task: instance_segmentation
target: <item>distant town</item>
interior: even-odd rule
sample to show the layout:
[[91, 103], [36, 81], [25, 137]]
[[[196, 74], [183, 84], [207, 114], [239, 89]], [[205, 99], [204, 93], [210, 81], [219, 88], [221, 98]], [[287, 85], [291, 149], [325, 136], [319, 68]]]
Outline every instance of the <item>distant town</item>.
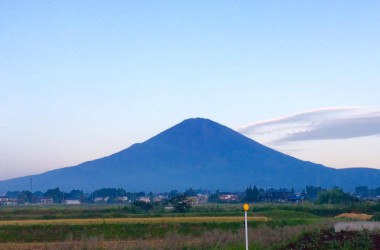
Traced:
[[38, 204], [42, 205], [57, 204], [73, 205], [88, 204], [137, 204], [143, 206], [140, 204], [165, 205], [173, 204], [173, 200], [181, 196], [181, 201], [185, 202], [190, 205], [210, 203], [231, 203], [254, 202], [293, 203], [305, 202], [328, 203], [334, 204], [364, 200], [369, 200], [380, 201], [380, 187], [372, 189], [365, 186], [359, 186], [355, 188], [355, 192], [350, 193], [346, 193], [341, 189], [337, 187], [330, 189], [324, 189], [320, 187], [308, 186], [300, 192], [297, 192], [293, 189], [282, 188], [278, 189], [270, 188], [259, 188], [255, 186], [248, 186], [244, 192], [227, 192], [219, 191], [211, 192], [206, 190], [190, 188], [184, 192], [180, 192], [176, 190], [161, 193], [129, 192], [121, 188], [103, 188], [90, 193], [85, 193], [80, 190], [73, 190], [68, 193], [60, 190], [59, 188], [49, 189], [45, 192], [37, 191], [33, 192], [29, 191], [10, 191], [0, 195], [0, 206], [10, 206], [30, 204]]

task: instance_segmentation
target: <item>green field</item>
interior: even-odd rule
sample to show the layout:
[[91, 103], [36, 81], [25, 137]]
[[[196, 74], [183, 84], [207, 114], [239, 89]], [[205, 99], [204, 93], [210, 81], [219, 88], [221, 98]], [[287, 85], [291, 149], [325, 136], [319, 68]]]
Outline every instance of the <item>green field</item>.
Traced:
[[[241, 205], [221, 204], [197, 205], [186, 213], [175, 213], [159, 210], [143, 213], [131, 212], [130, 208], [122, 206], [26, 206], [18, 206], [10, 208], [1, 208], [0, 213], [0, 249], [244, 249], [244, 220]], [[332, 231], [334, 222], [338, 220], [333, 217], [344, 212], [367, 212], [378, 213], [378, 204], [340, 205], [285, 204], [254, 204], [248, 214], [249, 220], [249, 229], [250, 249], [275, 249], [300, 248], [297, 242], [303, 242], [313, 244], [313, 249], [318, 249], [318, 243], [304, 240], [310, 238], [317, 239], [322, 237], [317, 233], [324, 232], [333, 240], [335, 234]], [[352, 242], [346, 244], [344, 249], [356, 249], [348, 246], [358, 246], [360, 239], [366, 239], [369, 243], [360, 249], [371, 249], [373, 245], [371, 239], [376, 242], [376, 235], [359, 235], [357, 239], [351, 235]], [[334, 239], [335, 247], [339, 245], [339, 241]]]

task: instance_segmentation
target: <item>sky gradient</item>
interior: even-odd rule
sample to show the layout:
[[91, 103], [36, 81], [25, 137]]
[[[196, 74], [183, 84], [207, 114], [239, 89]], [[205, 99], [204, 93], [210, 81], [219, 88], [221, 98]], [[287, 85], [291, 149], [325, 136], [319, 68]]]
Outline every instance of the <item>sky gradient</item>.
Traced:
[[106, 156], [143, 141], [191, 116], [208, 118], [234, 129], [266, 145], [298, 158], [337, 168], [350, 167], [367, 167], [380, 168], [380, 133], [380, 1], [150, 1], [3, 1], [0, 5], [0, 180], [78, 164], [82, 162]]

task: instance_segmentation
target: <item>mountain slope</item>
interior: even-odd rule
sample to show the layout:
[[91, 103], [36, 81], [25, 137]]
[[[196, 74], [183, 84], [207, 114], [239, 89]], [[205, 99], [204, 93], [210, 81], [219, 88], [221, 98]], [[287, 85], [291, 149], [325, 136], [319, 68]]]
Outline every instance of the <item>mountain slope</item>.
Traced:
[[104, 187], [122, 187], [131, 191], [168, 191], [174, 189], [182, 190], [190, 187], [197, 188], [228, 190], [236, 190], [243, 189], [249, 185], [255, 184], [261, 187], [287, 187], [302, 188], [308, 185], [318, 185], [329, 187], [337, 185], [350, 190], [359, 185], [380, 186], [380, 170], [368, 169], [353, 169], [337, 170], [309, 162], [302, 161], [286, 155], [264, 146], [226, 127], [207, 119], [196, 118], [186, 120], [142, 143], [133, 145], [122, 151], [100, 159], [83, 163], [77, 166], [59, 169], [36, 175], [12, 179], [0, 182], [0, 191], [29, 189], [29, 179], [32, 178], [34, 190], [45, 190], [49, 188], [59, 187], [64, 190], [81, 189], [89, 191]]

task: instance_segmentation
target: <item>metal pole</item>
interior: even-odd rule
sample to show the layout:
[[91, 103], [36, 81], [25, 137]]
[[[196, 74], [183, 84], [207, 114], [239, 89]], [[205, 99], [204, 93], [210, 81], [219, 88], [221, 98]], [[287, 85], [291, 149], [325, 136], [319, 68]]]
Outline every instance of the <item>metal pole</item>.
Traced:
[[245, 211], [245, 232], [246, 246], [246, 250], [248, 250], [248, 232], [247, 217], [247, 211]]

